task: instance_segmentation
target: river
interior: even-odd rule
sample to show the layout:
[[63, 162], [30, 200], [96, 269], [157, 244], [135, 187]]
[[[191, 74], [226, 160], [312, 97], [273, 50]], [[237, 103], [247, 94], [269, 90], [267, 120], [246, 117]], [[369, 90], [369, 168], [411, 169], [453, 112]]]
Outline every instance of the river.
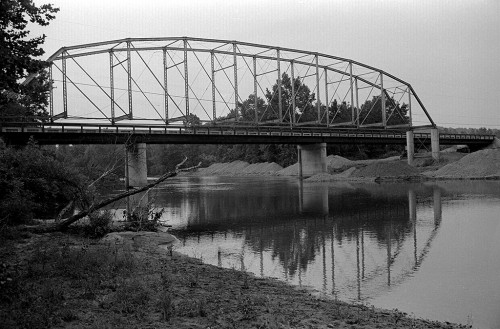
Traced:
[[205, 263], [252, 272], [257, 276], [271, 277], [314, 290], [317, 294], [332, 298], [389, 309], [398, 309], [416, 317], [469, 324], [476, 328], [500, 328], [500, 183], [489, 181], [459, 181], [416, 183], [352, 184], [348, 183], [303, 183], [295, 178], [251, 177], [179, 177], [170, 180], [154, 191], [155, 204], [164, 209], [163, 219], [172, 226], [172, 232], [181, 242], [175, 247], [178, 252], [202, 259]]

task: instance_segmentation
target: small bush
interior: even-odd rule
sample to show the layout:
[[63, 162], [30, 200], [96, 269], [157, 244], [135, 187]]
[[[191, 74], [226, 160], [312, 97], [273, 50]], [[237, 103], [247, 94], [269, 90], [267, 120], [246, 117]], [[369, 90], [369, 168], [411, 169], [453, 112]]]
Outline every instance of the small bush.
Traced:
[[156, 232], [161, 225], [160, 220], [164, 210], [158, 210], [151, 205], [153, 204], [149, 204], [144, 207], [138, 207], [130, 213], [124, 212], [123, 218], [124, 217], [128, 223], [124, 226], [127, 230], [136, 231], [147, 231]]
[[88, 216], [89, 222], [86, 228], [86, 233], [93, 237], [101, 237], [110, 232], [111, 230], [111, 224], [113, 220], [113, 216], [112, 212], [108, 210], [98, 211], [92, 213]]

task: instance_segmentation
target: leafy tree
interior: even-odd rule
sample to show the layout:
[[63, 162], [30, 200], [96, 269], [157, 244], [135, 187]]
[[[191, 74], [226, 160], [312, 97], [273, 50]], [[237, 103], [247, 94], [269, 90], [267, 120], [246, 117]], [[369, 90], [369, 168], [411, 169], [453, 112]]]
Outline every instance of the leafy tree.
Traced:
[[[392, 98], [386, 98], [385, 103], [385, 107], [387, 122], [388, 126], [393, 125], [405, 124], [409, 123], [408, 111], [408, 107], [405, 103], [401, 104], [397, 102]], [[369, 124], [382, 122], [381, 100], [380, 96], [374, 96], [372, 100], [368, 100], [361, 106], [360, 111], [360, 124], [364, 125]]]
[[[46, 71], [47, 63], [35, 58], [44, 54], [44, 50], [40, 46], [44, 43], [45, 35], [32, 38], [27, 38], [30, 32], [27, 28], [29, 23], [45, 26], [55, 18], [54, 14], [60, 9], [54, 7], [50, 4], [45, 4], [38, 7], [30, 0], [1, 0], [0, 5], [0, 59], [0, 112], [0, 116], [45, 116], [50, 83]], [[29, 84], [23, 85], [21, 80], [32, 74], [38, 74]]]
[[198, 116], [197, 116], [193, 114], [188, 114], [190, 115], [185, 116], [184, 121], [183, 120], [184, 125], [189, 126], [199, 126], [201, 122], [201, 121]]
[[87, 185], [87, 179], [76, 170], [64, 164], [56, 158], [54, 153], [39, 147], [34, 142], [30, 142], [27, 146], [21, 149], [8, 148], [0, 144], [0, 221], [12, 224], [18, 224], [29, 220], [35, 216], [39, 218], [52, 215], [63, 208], [70, 200], [81, 198], [83, 191], [82, 187]]
[[[247, 99], [242, 102], [244, 103], [238, 103], [239, 112], [241, 117], [240, 118], [241, 121], [251, 122], [255, 122], [256, 120], [260, 120], [266, 112], [266, 106], [265, 101], [261, 98], [257, 96], [257, 112], [255, 109], [255, 94], [250, 94]], [[256, 117], [257, 114], [257, 119]]]
[[344, 101], [340, 104], [338, 104], [337, 99], [334, 99], [332, 103], [329, 107], [329, 119], [330, 123], [348, 123], [352, 122], [352, 109], [350, 105], [349, 105]]
[[61, 161], [64, 165], [74, 169], [85, 176], [99, 189], [104, 188], [108, 185], [117, 183], [124, 174], [125, 162], [125, 154], [124, 145], [60, 145], [52, 150], [59, 161]]
[[[281, 85], [282, 106], [283, 114], [283, 118], [285, 122], [289, 122], [290, 118], [290, 110], [295, 118], [295, 122], [304, 122], [317, 120], [317, 110], [313, 103], [315, 100], [315, 94], [311, 92], [308, 86], [301, 81], [300, 77], [296, 77], [293, 82], [294, 90], [294, 95], [292, 95], [292, 81], [286, 72], [282, 74]], [[269, 113], [267, 119], [278, 119], [279, 102], [278, 83], [277, 81], [270, 90], [266, 87], [266, 98], [269, 105]], [[292, 97], [295, 97], [295, 109], [292, 109], [293, 99]]]

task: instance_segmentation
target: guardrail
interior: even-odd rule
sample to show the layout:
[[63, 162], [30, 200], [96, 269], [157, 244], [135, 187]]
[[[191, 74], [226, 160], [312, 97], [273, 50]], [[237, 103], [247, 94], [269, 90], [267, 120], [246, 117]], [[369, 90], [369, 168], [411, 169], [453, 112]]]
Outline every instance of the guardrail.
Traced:
[[[406, 138], [406, 134], [404, 130], [371, 129], [371, 130], [352, 128], [298, 127], [293, 128], [281, 126], [216, 126], [150, 125], [123, 125], [60, 123], [22, 123], [8, 122], [0, 125], [2, 133], [65, 133], [94, 134], [140, 134], [207, 135], [245, 136], [308, 137], [333, 137], [356, 138], [390, 138], [399, 139]], [[492, 135], [462, 134], [440, 134], [440, 139], [471, 140], [493, 140], [496, 136]], [[419, 139], [425, 139], [430, 138], [430, 133], [414, 133], [414, 138]]]

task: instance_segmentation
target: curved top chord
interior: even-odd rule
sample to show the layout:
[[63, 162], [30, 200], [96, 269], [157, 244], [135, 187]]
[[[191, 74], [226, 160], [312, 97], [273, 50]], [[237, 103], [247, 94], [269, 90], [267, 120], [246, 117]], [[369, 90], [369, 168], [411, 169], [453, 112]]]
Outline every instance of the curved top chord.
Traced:
[[186, 125], [211, 124], [253, 124], [332, 127], [336, 126], [393, 128], [398, 127], [408, 128], [436, 126], [417, 94], [409, 83], [380, 69], [354, 60], [316, 52], [230, 40], [210, 39], [187, 37], [161, 37], [157, 38], [130, 38], [63, 47], [49, 57], [51, 79], [54, 83], [50, 103], [51, 117], [55, 120], [78, 118], [105, 120], [112, 123], [122, 120], [162, 121], [166, 124], [182, 121]]

